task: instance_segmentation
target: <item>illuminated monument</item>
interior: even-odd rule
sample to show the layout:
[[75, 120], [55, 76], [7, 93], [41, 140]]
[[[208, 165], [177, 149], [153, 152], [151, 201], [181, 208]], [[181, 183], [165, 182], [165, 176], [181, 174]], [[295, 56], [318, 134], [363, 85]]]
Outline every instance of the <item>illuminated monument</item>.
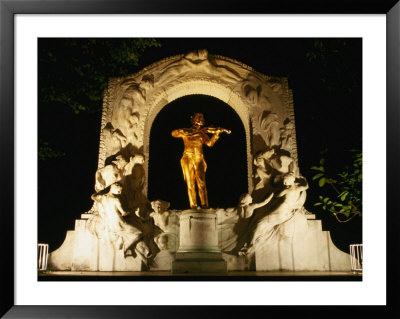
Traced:
[[[322, 231], [321, 221], [304, 208], [308, 183], [299, 171], [292, 94], [286, 78], [266, 76], [235, 60], [210, 54], [205, 50], [198, 50], [187, 54], [171, 57], [154, 64], [131, 76], [111, 79], [104, 97], [98, 165], [94, 182], [93, 207], [75, 223], [75, 230], [68, 232], [63, 245], [49, 255], [49, 268], [54, 270], [89, 271], [169, 271], [180, 273], [239, 271], [350, 271], [350, 256], [335, 247], [328, 231]], [[190, 209], [182, 211], [169, 209], [168, 197], [150, 203], [147, 197], [149, 164], [150, 131], [157, 114], [169, 103], [181, 97], [194, 94], [210, 95], [228, 104], [240, 116], [246, 135], [248, 192], [237, 199], [238, 207], [209, 208], [204, 178], [206, 165], [201, 150], [203, 143], [211, 147], [222, 132], [229, 133], [227, 129], [204, 127], [204, 117], [197, 115], [192, 118], [192, 128], [174, 130], [172, 135], [183, 139], [185, 147], [181, 163], [188, 189]], [[195, 183], [199, 191], [200, 205], [197, 204]], [[229, 128], [229, 123], [218, 124]]]

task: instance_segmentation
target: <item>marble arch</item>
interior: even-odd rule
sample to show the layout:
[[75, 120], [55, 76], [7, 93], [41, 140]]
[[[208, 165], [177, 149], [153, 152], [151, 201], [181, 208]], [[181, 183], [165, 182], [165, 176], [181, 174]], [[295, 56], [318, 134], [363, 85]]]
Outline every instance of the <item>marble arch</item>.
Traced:
[[[247, 163], [249, 194], [242, 196], [236, 208], [221, 208], [212, 213], [218, 235], [213, 237], [221, 250], [223, 260], [218, 260], [216, 266], [226, 262], [227, 271], [245, 270], [268, 271], [272, 270], [309, 271], [350, 271], [350, 256], [336, 248], [330, 238], [329, 232], [323, 231], [321, 222], [305, 209], [307, 182], [298, 170], [297, 151], [292, 94], [286, 78], [278, 78], [264, 75], [237, 61], [224, 57], [210, 54], [204, 49], [167, 58], [148, 67], [129, 77], [111, 79], [104, 96], [98, 163], [92, 209], [75, 222], [75, 230], [67, 232], [66, 238], [62, 246], [49, 255], [50, 269], [80, 271], [115, 271], [172, 270], [171, 265], [178, 257], [178, 242], [190, 237], [180, 235], [182, 211], [168, 210], [168, 198], [150, 203], [146, 195], [147, 190], [150, 131], [155, 118], [162, 108], [179, 97], [192, 94], [203, 94], [215, 97], [230, 105], [239, 116], [245, 129], [247, 149]], [[153, 221], [163, 231], [156, 233]], [[186, 225], [186, 219], [182, 219], [182, 225]]]
[[146, 159], [146, 176], [148, 176], [148, 167], [150, 140], [150, 131], [154, 120], [162, 108], [176, 99], [188, 95], [201, 94], [215, 97], [229, 105], [234, 109], [239, 116], [244, 126], [246, 136], [247, 160], [247, 171], [249, 191], [252, 189], [252, 166], [250, 142], [250, 124], [248, 111], [240, 100], [235, 103], [232, 102], [227, 88], [218, 83], [207, 81], [203, 79], [194, 79], [184, 83], [179, 83], [175, 86], [171, 87], [165, 91], [165, 97], [158, 101], [151, 107], [145, 123], [144, 132], [144, 152]]
[[[189, 53], [171, 57], [148, 66], [138, 73], [128, 77], [111, 79], [105, 94], [102, 117], [98, 169], [102, 168], [112, 158], [117, 154], [122, 154], [127, 158], [138, 153], [144, 154], [144, 177], [143, 194], [147, 195], [148, 162], [149, 158], [150, 130], [154, 119], [164, 106], [182, 96], [194, 94], [202, 94], [215, 97], [231, 106], [239, 116], [245, 129], [247, 153], [247, 170], [249, 193], [253, 188], [253, 156], [258, 152], [273, 146], [284, 147], [297, 163], [297, 149], [295, 136], [294, 115], [291, 91], [288, 87], [287, 79], [268, 76], [259, 73], [250, 67], [230, 58], [210, 54], [205, 50], [198, 50]], [[281, 136], [286, 136], [285, 145], [283, 146]]]

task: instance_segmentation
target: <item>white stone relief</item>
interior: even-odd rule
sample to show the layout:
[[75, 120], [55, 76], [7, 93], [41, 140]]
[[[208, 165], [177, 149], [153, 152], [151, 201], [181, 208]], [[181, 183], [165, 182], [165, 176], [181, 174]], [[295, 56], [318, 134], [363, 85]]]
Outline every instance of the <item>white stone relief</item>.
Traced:
[[294, 125], [288, 118], [284, 121], [284, 125], [279, 129], [280, 131], [280, 138], [279, 145], [281, 149], [285, 150], [290, 152], [291, 150], [292, 138], [293, 140], [292, 132], [294, 129]]
[[157, 226], [165, 232], [169, 231], [168, 230], [168, 221], [170, 216], [170, 212], [168, 210], [170, 203], [165, 201], [160, 200], [156, 200], [151, 202], [151, 206], [154, 211], [150, 214], [150, 218], [151, 216], [154, 220], [155, 225]]
[[101, 239], [104, 239], [108, 242], [114, 244], [116, 249], [123, 250], [124, 256], [138, 254], [143, 261], [150, 256], [150, 251], [145, 243], [140, 244], [138, 248], [135, 247], [143, 237], [142, 231], [138, 228], [127, 222], [124, 217], [128, 216], [131, 213], [127, 211], [122, 207], [121, 195], [122, 191], [122, 185], [118, 183], [113, 183], [110, 187], [109, 192], [104, 194], [98, 193], [94, 194], [92, 197], [96, 204], [97, 210], [95, 214], [89, 219], [88, 228]]
[[181, 79], [183, 77], [189, 72], [196, 72], [197, 75], [207, 74], [218, 75], [224, 81], [231, 83], [235, 83], [243, 78], [241, 76], [235, 69], [237, 69], [224, 64], [217, 56], [209, 55], [207, 50], [203, 49], [200, 49], [179, 57], [165, 66], [156, 79], [157, 84], [161, 84], [162, 85], [173, 80]]
[[[300, 229], [307, 234], [311, 216], [305, 217], [304, 203], [306, 198], [307, 181], [300, 174], [297, 162], [297, 152], [292, 94], [288, 88], [286, 79], [265, 76], [238, 61], [210, 54], [205, 50], [197, 50], [187, 54], [171, 57], [149, 66], [138, 73], [125, 78], [111, 79], [104, 101], [98, 167], [95, 178], [95, 191], [92, 215], [86, 223], [87, 229], [101, 240], [107, 237], [117, 250], [121, 248], [125, 253], [120, 257], [114, 254], [116, 268], [124, 270], [169, 270], [179, 243], [179, 211], [169, 211], [169, 202], [161, 200], [150, 202], [146, 196], [148, 174], [149, 140], [151, 126], [159, 111], [174, 99], [190, 94], [208, 94], [220, 99], [232, 107], [240, 115], [246, 134], [249, 186], [248, 193], [238, 200], [237, 207], [216, 209], [220, 244], [230, 270], [253, 270], [286, 269], [284, 264], [270, 264], [271, 248], [284, 243], [290, 238], [309, 238], [300, 234]], [[290, 243], [291, 254], [297, 258], [290, 267], [306, 269], [314, 267], [298, 261], [309, 253], [296, 253], [306, 248]], [[317, 269], [324, 269], [327, 263], [325, 259], [315, 263]], [[328, 268], [347, 267], [341, 260], [336, 266], [332, 264]], [[336, 249], [333, 245], [325, 248], [331, 254]], [[140, 260], [140, 264], [131, 262], [129, 258]], [[129, 256], [125, 255], [129, 247], [133, 247]], [[273, 257], [284, 261], [285, 256]], [[337, 252], [337, 260], [344, 258]], [[94, 270], [95, 266], [88, 266]]]
[[111, 185], [122, 180], [124, 175], [124, 170], [125, 166], [129, 163], [119, 154], [110, 164], [103, 167], [97, 170], [95, 174], [95, 188], [96, 192], [100, 192]]

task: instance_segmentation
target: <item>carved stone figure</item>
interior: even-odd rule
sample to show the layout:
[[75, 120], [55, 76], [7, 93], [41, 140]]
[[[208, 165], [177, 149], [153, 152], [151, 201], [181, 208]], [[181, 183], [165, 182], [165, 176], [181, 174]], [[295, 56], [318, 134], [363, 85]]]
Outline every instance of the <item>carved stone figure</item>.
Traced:
[[158, 253], [155, 257], [153, 263], [155, 267], [159, 270], [166, 270], [170, 271], [171, 269], [171, 264], [175, 258], [175, 253], [173, 253], [174, 249], [171, 246], [170, 242], [173, 237], [169, 234], [163, 233], [158, 236], [155, 239], [157, 246], [160, 251]]
[[114, 108], [111, 121], [113, 125], [119, 129], [122, 135], [126, 137], [121, 147], [116, 151], [107, 153], [108, 155], [113, 154], [130, 144], [139, 149], [142, 142], [142, 137], [140, 123], [140, 118], [145, 112], [144, 105], [146, 102], [148, 92], [154, 87], [154, 78], [152, 75], [146, 74], [139, 80], [130, 78], [123, 80], [120, 84], [121, 89], [118, 93], [120, 100]]
[[140, 104], [142, 104], [146, 102], [147, 91], [152, 89], [154, 86], [154, 77], [151, 75], [146, 75], [145, 74], [139, 82], [139, 83], [135, 80], [130, 78], [122, 82], [120, 86], [125, 87], [124, 97], [129, 97]]
[[216, 212], [218, 219], [220, 235], [221, 247], [222, 251], [229, 254], [236, 255], [246, 242], [246, 237], [241, 235], [246, 234], [250, 223], [253, 217], [253, 213], [258, 209], [261, 209], [269, 203], [273, 197], [272, 193], [267, 196], [261, 201], [257, 203], [253, 203], [253, 199], [251, 195], [246, 193], [240, 196], [237, 207], [224, 209], [217, 209]]
[[[75, 230], [68, 232], [63, 246], [51, 254], [52, 267], [59, 270], [126, 271], [143, 271], [145, 263], [150, 270], [170, 270], [180, 243], [180, 211], [171, 210], [160, 201], [157, 206], [151, 204], [144, 194], [150, 180], [144, 173], [153, 169], [145, 161], [149, 155], [152, 126], [160, 111], [174, 100], [189, 94], [204, 94], [212, 96], [230, 105], [238, 114], [243, 124], [246, 141], [247, 173], [251, 175], [251, 164], [254, 163], [255, 188], [252, 179], [248, 180], [248, 194], [242, 196], [236, 207], [215, 209], [213, 226], [218, 230], [217, 240], [227, 261], [229, 270], [350, 270], [348, 254], [338, 252], [315, 216], [307, 216], [303, 205], [306, 198], [307, 181], [299, 175], [297, 164], [297, 149], [294, 128], [293, 96], [286, 77], [275, 78], [263, 75], [238, 61], [211, 54], [204, 50], [197, 50], [186, 54], [168, 58], [153, 64], [130, 76], [122, 78], [111, 78], [104, 96], [101, 133], [99, 157], [99, 168], [115, 157], [114, 162], [96, 171], [94, 204], [89, 214], [83, 214], [75, 224]], [[214, 144], [222, 130], [217, 128], [204, 128], [204, 118], [191, 128], [175, 130], [173, 134], [184, 140], [185, 148], [181, 163], [188, 189], [189, 200], [191, 207], [197, 208], [195, 182], [199, 187], [201, 206], [208, 207], [205, 179], [206, 164], [203, 157], [202, 145]], [[130, 254], [143, 262], [132, 260]], [[136, 153], [144, 151], [144, 156]]]
[[119, 128], [115, 129], [109, 121], [104, 128], [103, 130], [107, 145], [108, 145], [110, 154], [111, 153], [116, 153], [126, 145], [127, 138], [126, 137], [121, 131]]
[[143, 188], [145, 181], [145, 172], [143, 167], [144, 161], [144, 156], [141, 154], [136, 154], [130, 158], [130, 162], [124, 167], [124, 175], [125, 177], [124, 182], [125, 190], [123, 195], [126, 199], [128, 208], [134, 211], [139, 207], [139, 213], [142, 218], [147, 218], [148, 209], [146, 205], [150, 202], [146, 197], [143, 192]]
[[267, 147], [271, 147], [279, 145], [280, 139], [281, 116], [283, 115], [279, 106], [280, 102], [281, 84], [272, 79], [266, 79], [260, 76], [255, 73], [251, 72], [243, 82], [241, 87], [242, 95], [246, 102], [251, 105], [250, 109], [251, 111], [254, 139], [253, 140], [254, 147], [253, 148], [255, 153]]
[[249, 228], [252, 233], [253, 231], [250, 242], [253, 245], [262, 239], [266, 240], [271, 231], [273, 231], [274, 227], [290, 219], [298, 209], [302, 207], [304, 203], [306, 189], [308, 189], [308, 184], [304, 178], [297, 179], [293, 174], [286, 174], [283, 178], [284, 189], [276, 195], [276, 201], [271, 210], [262, 215], [252, 220], [252, 222]]
[[123, 171], [124, 167], [128, 164], [122, 156], [118, 155], [112, 163], [104, 167], [97, 170], [95, 174], [95, 188], [96, 192], [100, 192], [112, 184], [121, 181], [123, 177]]
[[269, 188], [272, 175], [272, 173], [266, 163], [263, 152], [259, 152], [254, 158], [253, 164], [256, 166], [256, 171], [254, 175], [254, 178], [258, 181], [254, 188], [256, 190], [265, 188]]
[[260, 124], [260, 130], [262, 133], [265, 142], [268, 147], [272, 147], [278, 145], [279, 145], [280, 137], [280, 129], [279, 131], [280, 125], [279, 118], [277, 114], [273, 112], [264, 112], [261, 119]]
[[280, 128], [280, 147], [285, 150], [290, 151], [291, 141], [292, 136], [291, 133], [294, 127], [293, 123], [291, 121], [287, 120], [283, 127]]
[[129, 175], [133, 173], [133, 168], [137, 165], [143, 165], [144, 163], [144, 156], [141, 154], [136, 154], [133, 156], [131, 156], [129, 162], [124, 166], [123, 173], [125, 176]]
[[97, 203], [98, 213], [103, 224], [104, 234], [105, 238], [110, 242], [114, 243], [118, 249], [123, 249], [126, 255], [127, 251], [142, 238], [142, 231], [134, 227], [126, 222], [123, 217], [130, 214], [122, 207], [120, 196], [122, 192], [122, 186], [118, 182], [111, 185], [109, 193], [105, 194], [99, 194], [99, 193], [92, 195], [92, 199]]
[[[190, 206], [193, 210], [197, 208], [196, 188], [196, 183], [198, 190], [201, 204], [201, 208], [208, 208], [208, 199], [205, 180], [205, 174], [207, 166], [203, 154], [202, 146], [204, 144], [211, 148], [219, 138], [219, 135], [224, 132], [230, 135], [231, 131], [221, 128], [216, 128], [204, 127], [204, 117], [202, 113], [196, 113], [191, 117], [192, 127], [190, 128], [178, 129], [171, 132], [172, 137], [182, 138], [184, 143], [184, 151], [181, 160], [182, 171], [187, 185]], [[208, 133], [214, 134], [210, 139], [207, 133]]]
[[249, 194], [244, 194], [240, 197], [239, 202], [239, 204], [237, 210], [238, 215], [242, 218], [246, 219], [250, 218], [253, 214], [254, 210], [255, 210], [266, 205], [272, 199], [273, 195], [273, 193], [271, 193], [265, 200], [259, 203], [253, 203], [253, 199], [251, 195]]
[[254, 189], [256, 191], [263, 190], [267, 194], [277, 191], [277, 182], [281, 177], [282, 175], [290, 173], [294, 174], [296, 170], [295, 169], [295, 164], [292, 158], [284, 153], [279, 149], [275, 148], [271, 148], [264, 151], [258, 152], [255, 156], [253, 162], [256, 168], [254, 176], [256, 183]]
[[157, 81], [160, 85], [161, 84], [172, 78], [177, 77], [181, 77], [186, 73], [194, 69], [198, 72], [204, 71], [206, 73], [210, 73], [220, 77], [229, 82], [237, 82], [243, 79], [238, 72], [228, 66], [223, 64], [222, 60], [219, 60], [217, 57], [208, 55], [208, 51], [204, 49], [194, 51], [190, 52], [182, 57], [179, 58], [168, 65], [164, 69], [159, 75]]
[[266, 160], [268, 165], [276, 172], [283, 174], [293, 173], [294, 171], [294, 163], [292, 158], [277, 151], [277, 149], [273, 148], [273, 149], [266, 151], [263, 156]]
[[256, 106], [260, 109], [265, 110], [271, 110], [272, 104], [267, 94], [265, 89], [263, 89], [263, 85], [261, 81], [253, 76], [249, 76], [249, 78], [244, 82], [242, 90], [243, 94], [251, 105]]
[[255, 190], [269, 185], [270, 181], [274, 180], [277, 175], [292, 173], [293, 174], [295, 170], [295, 165], [292, 158], [279, 150], [275, 148], [271, 148], [261, 152], [257, 153], [254, 159], [254, 165], [257, 167], [255, 177], [260, 179], [260, 182], [256, 185]]
[[150, 218], [151, 216], [154, 220], [155, 225], [157, 226], [165, 232], [167, 232], [168, 221], [170, 214], [170, 213], [167, 209], [169, 208], [170, 204], [169, 202], [163, 201], [161, 200], [151, 201], [151, 205], [154, 211], [154, 212], [150, 213]]
[[118, 106], [113, 114], [113, 122], [118, 123], [119, 127], [121, 131], [126, 137], [126, 141], [122, 146], [124, 147], [130, 143], [131, 144], [137, 146], [140, 135], [139, 133], [139, 129], [140, 115], [138, 105], [134, 104], [133, 99], [129, 99], [126, 97], [121, 100], [119, 107]]
[[[143, 181], [135, 183], [130, 182], [131, 177], [136, 171], [134, 168], [136, 164], [142, 165], [144, 162], [144, 156], [140, 154], [129, 157], [129, 162], [126, 161], [122, 155], [117, 155], [115, 159], [110, 164], [103, 167], [97, 170], [95, 174], [95, 188], [96, 192], [100, 192], [109, 186], [114, 183], [119, 182], [124, 185], [124, 189], [132, 190], [136, 190], [139, 186], [135, 184], [143, 184]], [[126, 180], [128, 177], [128, 186]]]
[[132, 252], [131, 250], [132, 256], [136, 257], [136, 256], [146, 265], [147, 265], [149, 260], [152, 256], [152, 253], [150, 248], [143, 239], [137, 243], [137, 244], [134, 251]]

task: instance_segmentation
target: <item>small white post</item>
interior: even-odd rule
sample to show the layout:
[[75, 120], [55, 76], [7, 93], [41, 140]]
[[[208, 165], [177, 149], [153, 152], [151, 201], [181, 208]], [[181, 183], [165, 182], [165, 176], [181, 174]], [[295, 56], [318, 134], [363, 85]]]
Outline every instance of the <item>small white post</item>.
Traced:
[[48, 252], [48, 244], [39, 243], [38, 246], [38, 269], [42, 271], [43, 271], [47, 270]]
[[363, 245], [361, 244], [354, 244], [350, 245], [350, 250], [351, 266], [351, 270], [354, 272], [362, 272], [363, 249]]

